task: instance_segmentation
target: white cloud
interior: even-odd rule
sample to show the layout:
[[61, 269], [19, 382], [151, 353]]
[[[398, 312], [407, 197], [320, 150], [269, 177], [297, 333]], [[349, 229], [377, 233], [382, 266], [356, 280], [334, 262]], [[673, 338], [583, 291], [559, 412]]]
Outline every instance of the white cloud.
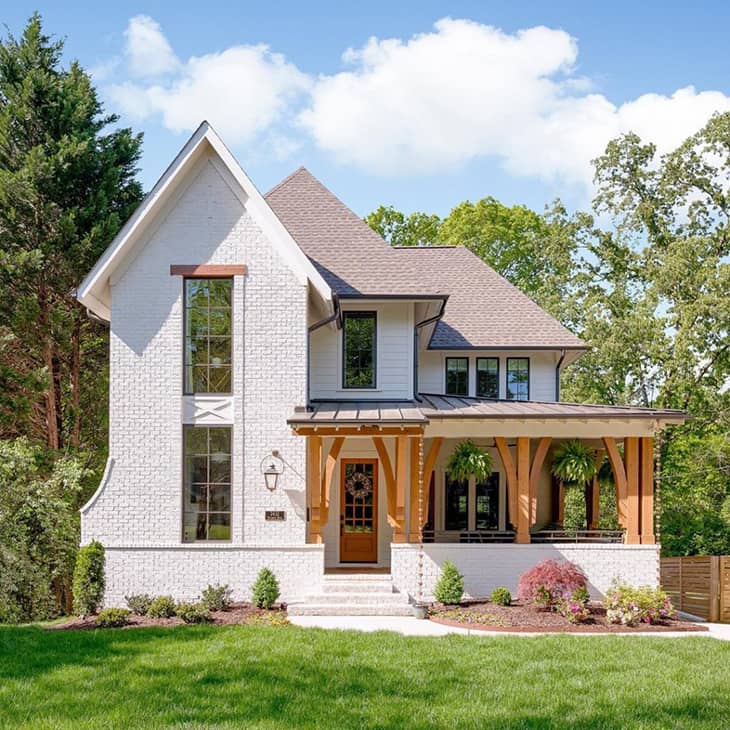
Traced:
[[163, 33], [159, 24], [149, 16], [143, 15], [138, 15], [131, 18], [125, 32], [125, 51], [128, 61], [130, 70], [133, 75], [141, 77], [149, 77], [161, 75], [177, 70], [179, 62], [170, 45]]
[[668, 151], [700, 128], [714, 111], [730, 109], [730, 98], [719, 92], [696, 92], [693, 87], [680, 89], [670, 96], [647, 94], [617, 106], [601, 94], [593, 92], [590, 80], [576, 74], [577, 42], [564, 31], [537, 27], [511, 34], [475, 22], [445, 18], [435, 24], [433, 32], [418, 35], [408, 40], [371, 38], [361, 49], [348, 49], [342, 57], [353, 69], [317, 79], [310, 106], [299, 115], [300, 122], [311, 134], [318, 145], [338, 161], [378, 174], [420, 174], [458, 167], [479, 157], [497, 157], [510, 173], [590, 186], [592, 175], [590, 161], [602, 152], [607, 142], [624, 131], [635, 130], [644, 140], [656, 142], [660, 152]]
[[[235, 144], [249, 142], [260, 133], [269, 130], [282, 116], [294, 99], [309, 88], [310, 79], [279, 54], [273, 53], [264, 45], [235, 46], [219, 52], [178, 61], [156, 23], [147, 17], [145, 33], [153, 26], [159, 38], [150, 44], [150, 49], [168, 49], [160, 53], [151, 53], [150, 66], [155, 66], [157, 74], [167, 71], [169, 75], [162, 81], [129, 81], [109, 86], [107, 90], [113, 102], [132, 118], [139, 121], [159, 115], [165, 127], [175, 132], [190, 131], [196, 128], [202, 119], [210, 121], [228, 142]], [[133, 74], [145, 53], [131, 43], [132, 34], [127, 30], [127, 55], [130, 60], [130, 70]], [[158, 59], [156, 67], [151, 57]], [[138, 19], [133, 18], [129, 28]]]

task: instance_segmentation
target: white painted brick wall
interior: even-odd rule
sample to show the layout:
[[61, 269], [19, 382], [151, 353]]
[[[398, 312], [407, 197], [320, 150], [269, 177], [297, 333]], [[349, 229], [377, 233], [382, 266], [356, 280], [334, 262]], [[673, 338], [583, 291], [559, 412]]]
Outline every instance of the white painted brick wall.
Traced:
[[[211, 163], [206, 161], [178, 200], [112, 282], [112, 320], [110, 336], [110, 458], [114, 465], [96, 495], [82, 513], [82, 543], [98, 538], [110, 552], [110, 596], [116, 582], [139, 576], [139, 547], [181, 547], [182, 485], [183, 302], [181, 277], [169, 275], [170, 264], [247, 264], [248, 276], [234, 279], [234, 349], [232, 540], [218, 551], [210, 549], [206, 555], [237, 556], [236, 560], [260, 564], [266, 554], [251, 550], [229, 553], [229, 546], [299, 546], [305, 543], [305, 511], [304, 502], [305, 440], [294, 436], [285, 422], [294, 407], [306, 401], [307, 292]], [[156, 558], [144, 564], [154, 573], [143, 577], [146, 586], [154, 592], [154, 574], [162, 587], [171, 580], [186, 584], [185, 569], [213, 564], [214, 560], [179, 558], [186, 551], [173, 560]], [[275, 494], [266, 490], [259, 464], [274, 448], [279, 450], [287, 465]], [[282, 522], [265, 522], [264, 510], [285, 510], [288, 518]], [[129, 548], [127, 569], [122, 548]]]
[[[432, 600], [434, 587], [444, 562], [450, 559], [464, 576], [466, 597], [487, 597], [496, 586], [506, 586], [515, 595], [520, 574], [544, 559], [568, 560], [579, 565], [588, 577], [590, 592], [596, 597], [604, 593], [615, 579], [635, 586], [644, 585], [657, 586], [659, 575], [659, 545], [591, 544], [532, 544], [528, 545], [506, 544], [426, 544], [423, 549], [423, 600]], [[419, 551], [417, 545], [392, 544], [391, 571], [394, 585], [418, 599], [418, 575]]]
[[105, 606], [125, 606], [125, 596], [140, 593], [171, 595], [177, 600], [195, 601], [208, 584], [228, 584], [233, 590], [233, 600], [249, 600], [251, 586], [259, 570], [267, 566], [275, 572], [280, 584], [282, 601], [320, 592], [324, 566], [323, 545], [305, 545], [300, 547], [278, 548], [267, 546], [235, 547], [212, 547], [195, 545], [175, 548], [108, 548], [106, 552], [107, 584], [105, 598]]

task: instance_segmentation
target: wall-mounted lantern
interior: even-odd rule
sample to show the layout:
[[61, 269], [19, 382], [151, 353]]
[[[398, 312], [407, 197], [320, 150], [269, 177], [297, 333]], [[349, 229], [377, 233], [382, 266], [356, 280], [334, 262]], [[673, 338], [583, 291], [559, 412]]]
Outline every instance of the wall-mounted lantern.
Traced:
[[284, 462], [279, 456], [278, 450], [273, 450], [270, 455], [264, 458], [261, 463], [261, 470], [264, 477], [265, 485], [270, 492], [274, 492], [277, 486], [279, 476], [284, 472]]

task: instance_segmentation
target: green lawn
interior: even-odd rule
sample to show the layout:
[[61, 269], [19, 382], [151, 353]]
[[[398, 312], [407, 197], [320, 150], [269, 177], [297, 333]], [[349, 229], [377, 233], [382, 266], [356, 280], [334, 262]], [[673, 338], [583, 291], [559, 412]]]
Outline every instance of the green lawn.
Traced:
[[726, 728], [730, 726], [730, 644], [699, 637], [681, 639], [559, 636], [538, 638], [412, 638], [386, 633], [329, 632], [288, 627], [200, 626], [170, 629], [104, 630], [85, 632], [44, 632], [36, 627], [0, 627], [0, 727], [91, 728], [363, 728], [602, 728]]

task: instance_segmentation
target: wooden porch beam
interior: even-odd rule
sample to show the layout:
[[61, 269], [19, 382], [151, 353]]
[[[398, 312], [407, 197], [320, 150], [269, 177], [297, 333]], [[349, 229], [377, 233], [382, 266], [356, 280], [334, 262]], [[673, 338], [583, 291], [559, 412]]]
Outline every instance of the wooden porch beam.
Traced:
[[618, 518], [619, 522], [624, 529], [627, 529], [627, 512], [626, 507], [627, 485], [627, 480], [625, 466], [617, 447], [616, 440], [611, 437], [604, 437], [602, 440], [608, 456], [611, 465], [614, 478]]
[[495, 444], [504, 468], [507, 482], [507, 492], [508, 514], [509, 522], [516, 527], [517, 523], [517, 474], [514, 461], [505, 437], [495, 437]]
[[307, 440], [307, 490], [309, 497], [309, 543], [322, 543], [321, 526], [321, 468], [322, 438], [318, 436], [310, 436]]
[[345, 441], [344, 437], [338, 437], [333, 440], [326, 459], [324, 473], [322, 478], [321, 495], [320, 521], [322, 526], [328, 522], [329, 516], [329, 509], [331, 498], [331, 487], [333, 475], [336, 467], [339, 454]]
[[397, 528], [396, 509], [396, 494], [395, 475], [387, 448], [382, 438], [373, 436], [372, 440], [378, 454], [385, 478], [386, 486], [387, 510], [387, 516], [388, 522], [393, 528]]
[[590, 531], [598, 529], [600, 514], [600, 485], [598, 477], [598, 471], [603, 461], [604, 453], [602, 449], [598, 449], [596, 453], [596, 473], [592, 481], [591, 490], [591, 510], [590, 519], [587, 523], [587, 527]]
[[641, 437], [640, 442], [640, 458], [641, 462], [640, 477], [640, 528], [642, 544], [655, 544], [654, 525], [654, 459], [653, 437]]
[[423, 474], [424, 504], [424, 512], [423, 510], [421, 529], [425, 525], [428, 519], [428, 506], [430, 499], [430, 493], [432, 477], [440, 450], [444, 440], [444, 437], [436, 437], [431, 440], [428, 452], [424, 461]]
[[539, 479], [544, 462], [552, 441], [552, 437], [542, 437], [539, 442], [535, 453], [530, 471], [529, 485], [530, 495], [530, 526], [535, 525], [537, 518], [537, 496]]

